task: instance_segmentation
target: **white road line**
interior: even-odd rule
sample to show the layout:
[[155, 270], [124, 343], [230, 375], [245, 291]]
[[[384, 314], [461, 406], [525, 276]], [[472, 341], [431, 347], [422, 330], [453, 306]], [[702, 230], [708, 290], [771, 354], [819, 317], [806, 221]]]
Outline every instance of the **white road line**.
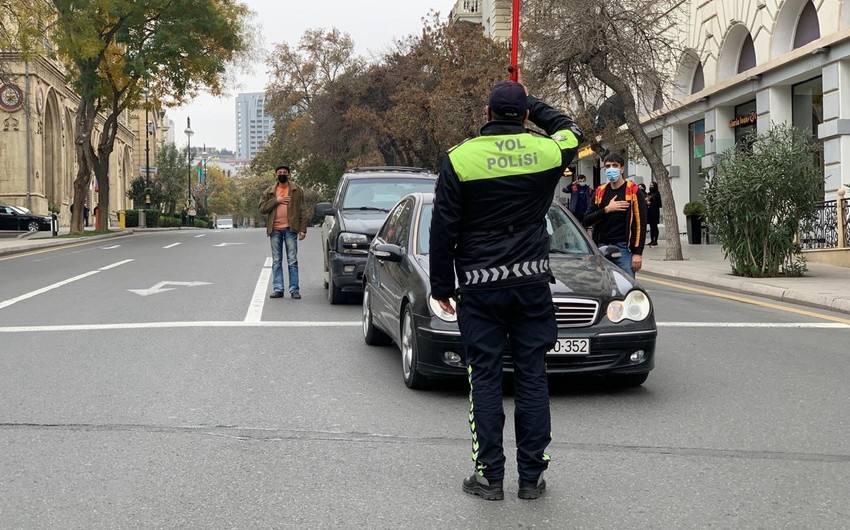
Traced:
[[686, 328], [799, 328], [826, 329], [850, 329], [850, 325], [838, 323], [770, 323], [748, 322], [657, 322], [657, 327]]
[[256, 322], [230, 321], [200, 321], [196, 322], [163, 322], [133, 323], [99, 324], [26, 326], [0, 327], [0, 333], [62, 332], [73, 331], [99, 331], [145, 329], [210, 328], [220, 327], [225, 328], [319, 328], [342, 327], [358, 327], [363, 324], [359, 321], [330, 321], [326, 322], [304, 321], [284, 321], [272, 322], [268, 321]]
[[109, 250], [121, 247], [121, 245], [111, 245], [113, 246], [104, 247], [100, 247], [100, 248], [105, 250]]
[[134, 261], [134, 259], [127, 259], [122, 261], [111, 264], [100, 268], [99, 271], [105, 271], [122, 265]]
[[178, 242], [162, 247], [163, 249], [167, 249], [175, 247], [181, 244], [180, 242]]
[[267, 286], [272, 273], [272, 257], [267, 257], [258, 279], [257, 283], [255, 287], [244, 322], [261, 322], [262, 314], [266, 297]]
[[95, 270], [64, 280], [42, 288], [8, 300], [0, 302], [0, 309], [3, 309], [21, 301], [28, 299], [68, 284], [99, 273], [100, 271]]
[[194, 236], [196, 238], [200, 238], [205, 237], [206, 234], [202, 234]]

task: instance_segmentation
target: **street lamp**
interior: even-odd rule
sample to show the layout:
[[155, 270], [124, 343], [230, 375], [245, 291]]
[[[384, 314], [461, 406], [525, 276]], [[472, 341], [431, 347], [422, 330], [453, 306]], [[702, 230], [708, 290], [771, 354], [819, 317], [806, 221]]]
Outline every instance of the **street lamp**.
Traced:
[[188, 188], [187, 205], [191, 203], [192, 196], [191, 191], [191, 174], [192, 170], [191, 163], [191, 136], [195, 133], [191, 128], [190, 121], [190, 117], [187, 116], [187, 127], [184, 132], [187, 136], [187, 156], [189, 169], [188, 172]]
[[142, 89], [141, 93], [145, 98], [145, 127], [146, 131], [145, 144], [145, 150], [146, 158], [145, 171], [146, 175], [145, 204], [146, 208], [150, 210], [151, 204], [151, 183], [150, 179], [149, 140], [152, 131], [151, 124], [149, 120], [149, 89], [146, 87]]

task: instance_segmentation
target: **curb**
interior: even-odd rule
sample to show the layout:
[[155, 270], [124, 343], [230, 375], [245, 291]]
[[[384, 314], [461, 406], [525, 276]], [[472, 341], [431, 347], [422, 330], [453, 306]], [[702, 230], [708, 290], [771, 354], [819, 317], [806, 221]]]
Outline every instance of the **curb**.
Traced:
[[758, 296], [774, 300], [812, 307], [846, 314], [850, 314], [850, 297], [841, 297], [810, 293], [800, 290], [768, 285], [749, 281], [745, 278], [734, 277], [732, 278], [686, 271], [678, 271], [652, 266], [648, 267], [644, 266], [642, 272], [649, 275], [707, 287], [719, 288], [725, 290], [738, 293]]
[[2, 257], [29, 252], [35, 250], [59, 247], [77, 243], [131, 236], [135, 232], [131, 229], [126, 229], [119, 232], [81, 238], [69, 238], [61, 240], [52, 240], [48, 243], [26, 247], [22, 247], [10, 249], [0, 249], [0, 257]]

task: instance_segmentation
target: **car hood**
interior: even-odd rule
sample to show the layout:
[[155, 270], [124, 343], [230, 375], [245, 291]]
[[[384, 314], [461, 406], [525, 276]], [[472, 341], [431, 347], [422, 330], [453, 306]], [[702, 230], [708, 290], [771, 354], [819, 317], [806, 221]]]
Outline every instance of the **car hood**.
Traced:
[[[574, 296], [598, 299], [604, 301], [624, 298], [626, 294], [637, 286], [636, 281], [602, 256], [593, 255], [570, 256], [550, 255], [550, 268], [556, 281], [551, 287], [553, 295]], [[424, 255], [417, 255], [416, 260], [426, 274], [430, 275], [430, 266], [428, 256]]]
[[364, 234], [373, 237], [377, 232], [385, 220], [387, 213], [370, 211], [346, 211], [341, 213], [342, 220], [344, 225], [340, 227], [342, 231]]

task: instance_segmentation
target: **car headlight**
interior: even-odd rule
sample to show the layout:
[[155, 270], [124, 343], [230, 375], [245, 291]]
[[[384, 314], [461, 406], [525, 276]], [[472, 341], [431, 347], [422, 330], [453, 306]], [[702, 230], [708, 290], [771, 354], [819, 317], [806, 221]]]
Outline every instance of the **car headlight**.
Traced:
[[452, 308], [455, 309], [455, 313], [453, 314], [446, 313], [440, 306], [437, 300], [433, 296], [429, 296], [429, 307], [433, 315], [442, 320], [446, 322], [457, 322], [457, 310], [455, 301], [451, 298], [449, 301]]
[[624, 300], [616, 300], [609, 303], [607, 310], [607, 316], [610, 321], [617, 323], [627, 319], [634, 321], [640, 321], [645, 319], [649, 316], [651, 309], [651, 303], [648, 296], [642, 290], [633, 290], [628, 294]]
[[352, 254], [365, 254], [368, 252], [369, 238], [363, 234], [343, 232], [339, 234], [338, 243], [338, 250], [343, 253]]

